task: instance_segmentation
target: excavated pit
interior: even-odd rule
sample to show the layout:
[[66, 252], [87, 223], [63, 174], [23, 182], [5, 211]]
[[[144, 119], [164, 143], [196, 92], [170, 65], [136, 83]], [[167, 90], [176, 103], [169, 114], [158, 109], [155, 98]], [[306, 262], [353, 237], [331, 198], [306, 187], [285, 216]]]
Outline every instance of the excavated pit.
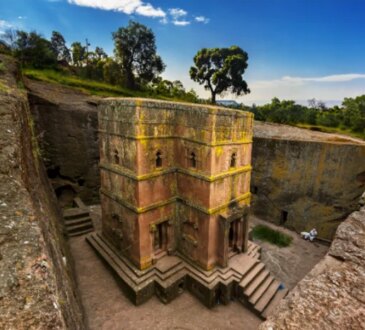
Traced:
[[[19, 90], [13, 77], [17, 75], [15, 64], [8, 58], [1, 56], [0, 60], [8, 65], [9, 73], [0, 77], [7, 87], [0, 93], [2, 126], [1, 141], [0, 206], [3, 210], [0, 231], [0, 315], [0, 328], [9, 329], [88, 329], [88, 324], [91, 329], [139, 329], [143, 328], [180, 329], [214, 329], [233, 328], [256, 329], [262, 320], [235, 302], [226, 307], [221, 305], [211, 310], [207, 309], [189, 294], [184, 294], [168, 305], [164, 305], [154, 298], [139, 308], [132, 305], [122, 293], [111, 275], [85, 242], [83, 236], [69, 239], [68, 244], [75, 260], [76, 286], [73, 277], [73, 262], [63, 238], [63, 222], [55, 197], [48, 184], [39, 155], [43, 157], [52, 186], [59, 198], [59, 205], [69, 207], [75, 196], [79, 196], [89, 204], [97, 203], [99, 187], [97, 122], [96, 109], [97, 99], [70, 89], [40, 82], [26, 81], [32, 115], [30, 115], [24, 91]], [[318, 226], [320, 234], [325, 239], [335, 238], [330, 250], [323, 260], [327, 247], [300, 241], [297, 252], [294, 247], [287, 254], [263, 243], [263, 255], [272, 272], [288, 287], [294, 289], [265, 324], [260, 325], [262, 329], [278, 328], [283, 329], [301, 328], [330, 329], [333, 325], [338, 329], [365, 328], [364, 294], [363, 244], [365, 240], [364, 227], [364, 210], [353, 214], [344, 222], [345, 217], [358, 208], [357, 201], [364, 190], [365, 156], [365, 143], [361, 141], [340, 136], [300, 130], [269, 124], [258, 124], [254, 139], [253, 164], [254, 168], [252, 189], [256, 214], [276, 224], [282, 224], [296, 231]], [[100, 228], [98, 208], [93, 207], [91, 212], [96, 229]], [[83, 316], [78, 290], [85, 310], [85, 320]], [[40, 142], [40, 148], [35, 146], [36, 137]], [[33, 118], [38, 132], [33, 131]], [[334, 305], [337, 298], [342, 306]], [[259, 223], [261, 219], [253, 219], [253, 223]], [[322, 315], [319, 323], [315, 315]], [[326, 290], [334, 294], [325, 295]], [[310, 271], [319, 259], [321, 261]]]

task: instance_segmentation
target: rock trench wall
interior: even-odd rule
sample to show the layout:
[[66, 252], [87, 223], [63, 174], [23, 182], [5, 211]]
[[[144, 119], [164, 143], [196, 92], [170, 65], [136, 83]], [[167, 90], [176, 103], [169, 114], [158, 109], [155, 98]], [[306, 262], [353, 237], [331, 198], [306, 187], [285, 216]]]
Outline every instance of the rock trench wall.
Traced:
[[254, 213], [263, 219], [279, 225], [283, 225], [298, 232], [316, 227], [320, 238], [332, 239], [339, 224], [352, 212], [358, 208], [358, 201], [365, 188], [365, 144], [337, 143], [326, 141], [307, 141], [287, 140], [255, 136], [254, 140], [252, 160], [253, 169], [251, 187], [253, 194], [252, 208]]
[[0, 75], [0, 212], [0, 329], [84, 329], [85, 325], [81, 306], [73, 279], [72, 260], [63, 238], [61, 224], [61, 215], [56, 199], [48, 182], [44, 168], [39, 156], [39, 151], [34, 130], [34, 126], [29, 109], [26, 91], [18, 88], [16, 79], [17, 73], [16, 63], [10, 58], [1, 55], [0, 60], [4, 68]]
[[99, 161], [99, 150], [97, 130], [97, 114], [95, 100], [81, 93], [73, 92], [72, 89], [60, 88], [55, 85], [29, 81], [25, 83], [30, 89], [29, 99], [32, 113], [38, 133], [42, 155], [47, 168], [47, 172], [61, 205], [67, 206], [76, 194], [87, 204], [99, 203], [100, 178], [98, 165]]

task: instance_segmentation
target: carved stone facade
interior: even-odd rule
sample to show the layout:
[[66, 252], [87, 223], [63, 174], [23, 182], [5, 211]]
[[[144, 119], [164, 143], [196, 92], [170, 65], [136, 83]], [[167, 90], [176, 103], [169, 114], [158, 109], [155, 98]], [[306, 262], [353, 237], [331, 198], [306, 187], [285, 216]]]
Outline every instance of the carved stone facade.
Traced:
[[247, 248], [248, 222], [248, 209], [250, 201], [250, 190], [252, 131], [253, 116], [249, 113], [209, 106], [136, 99], [106, 99], [99, 106], [100, 159], [101, 177], [102, 233], [105, 238], [140, 270], [149, 269], [160, 257], [178, 253], [205, 270], [210, 270], [217, 266], [226, 267], [230, 252], [244, 252]]

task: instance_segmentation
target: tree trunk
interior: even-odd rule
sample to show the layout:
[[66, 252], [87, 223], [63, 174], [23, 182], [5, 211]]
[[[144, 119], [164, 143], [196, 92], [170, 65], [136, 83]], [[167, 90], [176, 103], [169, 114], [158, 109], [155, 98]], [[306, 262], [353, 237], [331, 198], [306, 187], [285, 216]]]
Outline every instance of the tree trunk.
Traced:
[[212, 104], [216, 104], [216, 93], [212, 91], [211, 94], [212, 94], [211, 101]]

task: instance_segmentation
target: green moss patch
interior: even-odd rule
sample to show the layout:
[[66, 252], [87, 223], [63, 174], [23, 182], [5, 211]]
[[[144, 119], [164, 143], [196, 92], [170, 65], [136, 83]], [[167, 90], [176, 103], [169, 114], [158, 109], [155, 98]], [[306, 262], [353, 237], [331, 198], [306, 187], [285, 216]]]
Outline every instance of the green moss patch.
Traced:
[[258, 225], [253, 228], [252, 233], [254, 239], [256, 239], [269, 242], [270, 243], [276, 245], [280, 247], [286, 247], [290, 245], [292, 241], [293, 238], [290, 236], [281, 232], [274, 230], [267, 226], [263, 225]]

